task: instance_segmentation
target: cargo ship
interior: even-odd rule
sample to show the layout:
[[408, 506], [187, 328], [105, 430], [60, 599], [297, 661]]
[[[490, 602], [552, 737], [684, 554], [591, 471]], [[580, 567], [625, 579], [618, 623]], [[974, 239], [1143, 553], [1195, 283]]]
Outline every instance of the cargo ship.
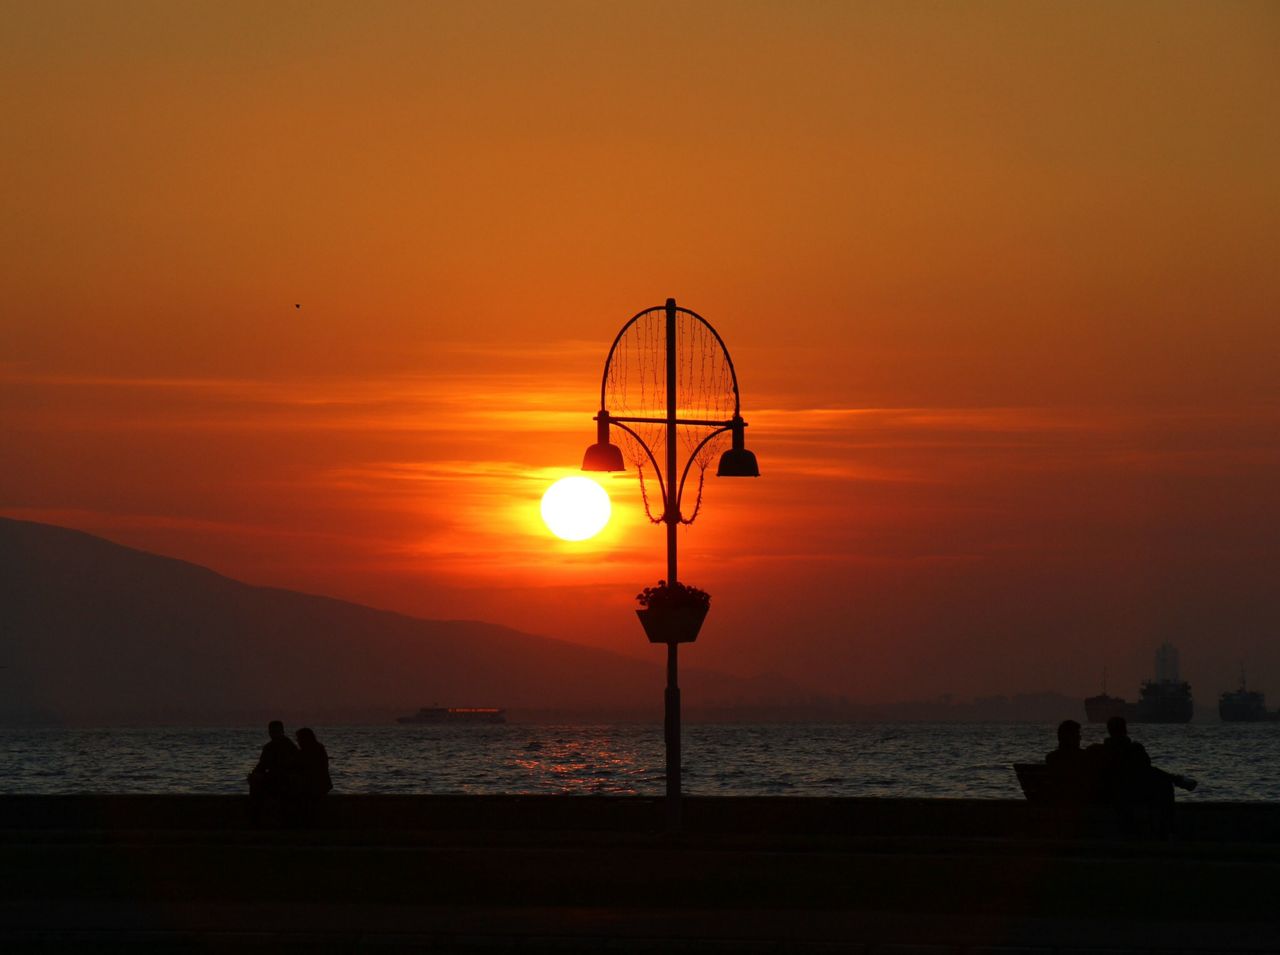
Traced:
[[1104, 723], [1114, 716], [1124, 717], [1128, 721], [1135, 721], [1137, 714], [1137, 707], [1135, 703], [1130, 703], [1119, 697], [1109, 695], [1107, 691], [1107, 672], [1104, 667], [1102, 683], [1102, 692], [1098, 695], [1086, 698], [1084, 702], [1087, 719], [1090, 723]]
[[1185, 681], [1144, 681], [1137, 707], [1138, 712], [1134, 721], [1140, 723], [1185, 723], [1191, 720], [1194, 710], [1190, 684]]
[[1219, 704], [1219, 713], [1221, 720], [1229, 722], [1266, 722], [1280, 720], [1280, 710], [1268, 711], [1265, 705], [1265, 696], [1262, 692], [1247, 689], [1245, 676], [1242, 670], [1239, 688], [1234, 691], [1226, 691], [1221, 694]]
[[446, 724], [469, 723], [506, 723], [506, 710], [502, 708], [488, 707], [435, 707], [422, 707], [415, 713], [397, 718], [399, 724]]
[[1105, 690], [1102, 694], [1084, 699], [1084, 703], [1088, 721], [1092, 723], [1104, 723], [1114, 716], [1120, 716], [1131, 722], [1137, 721], [1137, 704], [1128, 702], [1121, 698], [1108, 695]]
[[1135, 703], [1130, 703], [1121, 698], [1110, 696], [1104, 691], [1101, 695], [1085, 699], [1086, 716], [1091, 723], [1105, 722], [1113, 716], [1121, 716], [1131, 723], [1185, 723], [1191, 720], [1194, 710], [1190, 684], [1180, 679], [1178, 653], [1175, 647], [1165, 641], [1157, 650], [1155, 657], [1156, 679], [1144, 681], [1140, 689], [1139, 700]]

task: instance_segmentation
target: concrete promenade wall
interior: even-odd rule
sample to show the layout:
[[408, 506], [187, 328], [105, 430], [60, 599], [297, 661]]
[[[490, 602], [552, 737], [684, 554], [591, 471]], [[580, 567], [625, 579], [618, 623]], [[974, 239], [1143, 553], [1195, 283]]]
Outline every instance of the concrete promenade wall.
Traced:
[[1104, 809], [1071, 815], [1015, 801], [764, 798], [688, 798], [684, 832], [662, 832], [662, 800], [637, 797], [330, 796], [320, 828], [249, 829], [245, 798], [225, 796], [0, 796], [0, 950], [6, 952], [569, 952], [855, 952], [859, 955], [1088, 955], [1165, 952], [1280, 952], [1280, 805], [1195, 803], [1180, 806], [1173, 840], [1128, 837]]
[[[766, 836], [809, 835], [836, 838], [858, 836], [901, 836], [937, 838], [1109, 838], [1121, 835], [1115, 814], [1106, 808], [1061, 809], [1010, 800], [769, 797], [685, 797], [683, 826], [688, 833], [745, 833]], [[357, 831], [472, 831], [655, 832], [663, 827], [663, 799], [634, 796], [329, 795], [318, 823], [321, 829]], [[78, 795], [0, 795], [0, 829], [129, 830], [235, 830], [249, 827], [248, 797], [227, 795]], [[1176, 838], [1182, 842], [1280, 843], [1280, 803], [1193, 802], [1176, 806]]]

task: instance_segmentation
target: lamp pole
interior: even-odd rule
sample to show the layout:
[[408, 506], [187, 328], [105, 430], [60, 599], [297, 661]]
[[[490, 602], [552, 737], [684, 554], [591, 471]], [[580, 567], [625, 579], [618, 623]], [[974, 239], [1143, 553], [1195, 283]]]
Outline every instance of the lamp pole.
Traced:
[[[620, 448], [610, 442], [612, 427], [621, 430], [643, 482], [643, 468], [651, 465], [662, 489], [662, 517], [650, 519], [666, 524], [668, 588], [678, 590], [678, 528], [681, 523], [692, 523], [698, 511], [687, 517], [680, 512], [684, 489], [693, 466], [699, 467], [699, 507], [702, 477], [715, 440], [728, 433], [732, 446], [720, 456], [717, 477], [759, 477], [755, 454], [746, 450], [736, 371], [722, 338], [705, 319], [668, 298], [664, 306], [645, 309], [628, 321], [616, 336], [605, 363], [597, 423], [597, 442], [588, 448], [581, 468], [585, 471], [617, 472], [627, 468]], [[677, 614], [666, 620], [640, 617], [650, 641], [667, 645], [667, 682], [664, 695], [664, 738], [666, 758], [666, 825], [673, 832], [681, 827], [681, 701], [678, 677], [678, 644], [695, 640], [706, 609], [695, 619]], [[685, 396], [686, 407], [702, 413], [695, 417], [679, 418], [680, 368], [677, 345], [683, 334], [689, 347], [701, 352], [699, 362], [688, 362], [688, 379], [700, 378]], [[704, 435], [692, 447], [681, 472], [679, 432], [682, 427]], [[665, 469], [650, 445], [658, 426], [664, 431]], [[652, 385], [660, 377], [656, 341], [662, 340], [661, 372], [665, 409], [660, 405]], [[661, 315], [661, 336], [655, 325]]]
[[[667, 483], [663, 517], [666, 524], [667, 550], [667, 581], [672, 587], [678, 582], [677, 551], [680, 511], [677, 483], [674, 479], [677, 466], [677, 325], [676, 303], [672, 297], [665, 302], [665, 359]], [[666, 759], [666, 794], [667, 828], [675, 832], [681, 826], [681, 705], [678, 681], [678, 642], [667, 641], [667, 683], [664, 695], [664, 736]]]

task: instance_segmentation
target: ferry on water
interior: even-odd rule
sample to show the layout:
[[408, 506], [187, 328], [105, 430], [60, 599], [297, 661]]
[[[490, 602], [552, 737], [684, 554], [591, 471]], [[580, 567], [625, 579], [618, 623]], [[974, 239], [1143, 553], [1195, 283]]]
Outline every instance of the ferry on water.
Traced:
[[491, 707], [421, 707], [416, 713], [397, 718], [399, 724], [443, 724], [466, 723], [506, 723], [506, 709]]

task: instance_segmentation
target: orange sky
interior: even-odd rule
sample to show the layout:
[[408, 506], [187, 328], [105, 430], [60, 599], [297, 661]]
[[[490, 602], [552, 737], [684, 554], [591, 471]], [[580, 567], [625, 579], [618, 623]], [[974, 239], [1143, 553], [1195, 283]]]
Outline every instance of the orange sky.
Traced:
[[1119, 689], [1146, 675], [1155, 643], [1172, 638], [1205, 703], [1247, 662], [1256, 681], [1280, 693], [1280, 329], [1280, 10], [1270, 3], [707, 4], [32, 4], [9, 9], [0, 42], [0, 278], [0, 512], [79, 527], [257, 582], [309, 589], [433, 617], [476, 617], [649, 657], [629, 598], [663, 573], [661, 532], [643, 521], [633, 474], [608, 479], [616, 520], [595, 542], [566, 545], [540, 527], [536, 502], [551, 478], [574, 471], [587, 444], [608, 341], [631, 314], [671, 296], [713, 321], [733, 351], [762, 480], [710, 482], [703, 517], [682, 536], [682, 576], [715, 595], [705, 634], [685, 660], [741, 673], [776, 672], [825, 692], [867, 699], [1096, 687], [1104, 664]]

